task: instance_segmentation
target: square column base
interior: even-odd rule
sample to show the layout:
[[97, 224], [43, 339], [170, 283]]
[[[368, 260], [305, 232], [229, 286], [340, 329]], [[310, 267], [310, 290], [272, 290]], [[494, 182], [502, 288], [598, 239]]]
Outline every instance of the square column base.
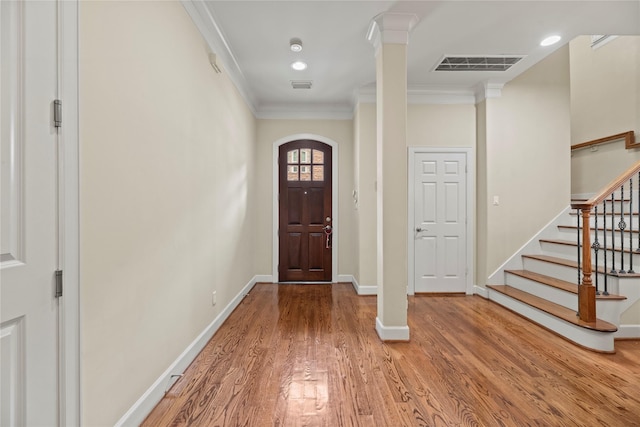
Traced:
[[399, 342], [408, 342], [410, 339], [410, 331], [408, 326], [384, 326], [378, 317], [376, 317], [376, 331], [379, 337], [382, 341]]

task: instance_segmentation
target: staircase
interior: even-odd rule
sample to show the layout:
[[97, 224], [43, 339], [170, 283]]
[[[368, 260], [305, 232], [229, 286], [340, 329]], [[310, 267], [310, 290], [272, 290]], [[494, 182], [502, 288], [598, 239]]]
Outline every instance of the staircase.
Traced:
[[[624, 213], [628, 225], [621, 229], [616, 225], [621, 211], [630, 211], [629, 204], [635, 204], [637, 210], [639, 196], [634, 196], [634, 202], [615, 193], [613, 201], [607, 200], [609, 214], [603, 215], [603, 207], [589, 218], [588, 246], [597, 241], [600, 245], [597, 262], [595, 258], [595, 250], [591, 249], [592, 281], [597, 290], [595, 300], [595, 320], [583, 321], [579, 315], [579, 283], [583, 283], [583, 270], [579, 265], [579, 258], [583, 258], [583, 242], [578, 243], [578, 237], [583, 235], [582, 224], [578, 227], [579, 213], [568, 208], [555, 219], [489, 278], [489, 283], [498, 283], [487, 285], [488, 298], [583, 347], [601, 352], [614, 352], [614, 341], [621, 323], [621, 315], [640, 298], [640, 243], [638, 214]], [[607, 249], [602, 243], [607, 233]], [[615, 272], [611, 271], [615, 264]]]

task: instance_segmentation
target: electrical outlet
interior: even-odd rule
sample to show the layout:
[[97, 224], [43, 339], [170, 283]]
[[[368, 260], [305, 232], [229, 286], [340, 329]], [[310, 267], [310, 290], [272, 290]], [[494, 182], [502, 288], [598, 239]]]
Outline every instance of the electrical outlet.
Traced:
[[212, 294], [212, 306], [215, 306], [217, 302], [217, 291], [213, 291]]

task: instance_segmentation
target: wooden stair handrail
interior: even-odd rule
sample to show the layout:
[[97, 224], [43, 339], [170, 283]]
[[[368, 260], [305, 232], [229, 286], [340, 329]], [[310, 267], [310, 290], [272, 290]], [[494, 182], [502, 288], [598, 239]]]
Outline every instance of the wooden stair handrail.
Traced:
[[625, 140], [625, 148], [628, 149], [640, 147], [640, 143], [636, 144], [634, 131], [628, 131], [622, 133], [582, 143], [576, 144], [571, 146], [571, 151], [593, 146], [608, 143], [623, 139]]
[[622, 174], [613, 180], [606, 186], [592, 197], [586, 201], [577, 201], [571, 204], [572, 209], [586, 210], [586, 209], [590, 210], [595, 206], [602, 202], [606, 198], [608, 197], [632, 177], [640, 171], [640, 161], [639, 161], [633, 165]]

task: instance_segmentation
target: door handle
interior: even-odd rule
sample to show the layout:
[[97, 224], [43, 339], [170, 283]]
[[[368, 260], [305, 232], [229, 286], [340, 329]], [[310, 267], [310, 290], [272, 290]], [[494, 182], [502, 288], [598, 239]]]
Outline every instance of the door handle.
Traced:
[[425, 228], [426, 229], [420, 228], [422, 227], [417, 227], [416, 230], [416, 232], [419, 232], [417, 233], [421, 232], [425, 231], [425, 232], [429, 230]]
[[327, 225], [323, 227], [324, 233], [325, 231], [326, 241], [326, 249], [330, 249], [331, 248], [332, 240], [332, 234], [333, 230], [331, 225]]

